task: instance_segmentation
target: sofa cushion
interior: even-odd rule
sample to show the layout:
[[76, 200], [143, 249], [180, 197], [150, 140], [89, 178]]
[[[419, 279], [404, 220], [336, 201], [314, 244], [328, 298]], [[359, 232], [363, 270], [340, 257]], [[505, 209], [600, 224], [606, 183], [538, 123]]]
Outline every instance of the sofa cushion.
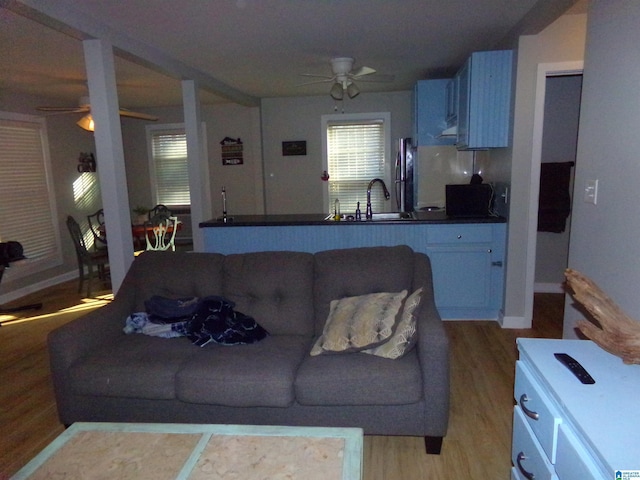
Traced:
[[76, 394], [86, 395], [151, 399], [175, 399], [175, 376], [185, 361], [200, 350], [185, 338], [166, 339], [144, 335], [122, 335], [117, 342], [103, 347], [78, 360], [69, 369], [71, 387]]
[[224, 265], [224, 296], [235, 303], [236, 310], [252, 317], [272, 335], [304, 335], [313, 336], [313, 254], [301, 252], [257, 252], [243, 254], [227, 255]]
[[392, 293], [382, 292], [334, 300], [330, 304], [330, 311], [322, 335], [318, 338], [311, 351], [311, 355], [318, 355], [324, 353], [355, 352], [382, 344], [392, 337], [407, 291], [403, 290], [402, 292]]
[[370, 349], [365, 349], [361, 352], [386, 358], [393, 359], [400, 358], [413, 348], [417, 340], [416, 315], [421, 302], [422, 296], [423, 288], [419, 288], [414, 292], [405, 300], [401, 313], [401, 317], [391, 338], [387, 341], [380, 345]]
[[299, 365], [308, 353], [311, 341], [310, 337], [296, 336], [276, 336], [272, 335], [255, 344], [230, 346], [212, 345], [204, 348], [183, 365], [176, 378], [177, 397], [184, 402], [242, 407], [287, 407], [294, 402], [294, 378]]
[[390, 360], [371, 355], [356, 353], [337, 355], [306, 356], [298, 371], [295, 384], [296, 401], [303, 405], [392, 405], [416, 403], [422, 398], [422, 385], [421, 372], [416, 349], [398, 360]]
[[132, 265], [131, 271], [120, 288], [135, 289], [136, 293], [136, 304], [131, 313], [144, 310], [144, 302], [155, 295], [172, 298], [195, 296], [202, 297], [213, 295], [222, 295], [222, 288], [224, 255], [213, 253], [181, 252], [162, 251], [147, 251], [136, 257]]
[[315, 268], [314, 299], [315, 328], [314, 333], [317, 337], [322, 333], [330, 308], [330, 304], [332, 300], [380, 292], [399, 292], [403, 290], [413, 291], [413, 265], [415, 261], [413, 250], [407, 246], [397, 246], [393, 247], [367, 247], [324, 251], [316, 253], [314, 257]]

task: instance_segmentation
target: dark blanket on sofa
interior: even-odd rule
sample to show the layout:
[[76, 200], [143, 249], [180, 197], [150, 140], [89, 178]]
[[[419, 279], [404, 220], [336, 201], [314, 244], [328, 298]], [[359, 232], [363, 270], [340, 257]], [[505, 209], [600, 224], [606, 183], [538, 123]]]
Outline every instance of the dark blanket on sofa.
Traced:
[[249, 344], [260, 341], [267, 336], [268, 332], [251, 317], [234, 310], [235, 304], [227, 299], [217, 296], [210, 296], [199, 299], [194, 297], [174, 299], [158, 296], [154, 296], [145, 302], [146, 313], [149, 321], [155, 324], [167, 324], [173, 332], [186, 336], [197, 346], [204, 346], [211, 342], [226, 345]]

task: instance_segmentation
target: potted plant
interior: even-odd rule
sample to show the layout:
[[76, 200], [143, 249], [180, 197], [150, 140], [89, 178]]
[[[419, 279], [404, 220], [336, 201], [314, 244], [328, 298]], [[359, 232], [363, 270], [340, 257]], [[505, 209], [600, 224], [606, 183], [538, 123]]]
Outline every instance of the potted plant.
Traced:
[[135, 215], [133, 224], [143, 224], [148, 219], [148, 215], [149, 209], [145, 207], [140, 206], [136, 206], [133, 210], [133, 212]]

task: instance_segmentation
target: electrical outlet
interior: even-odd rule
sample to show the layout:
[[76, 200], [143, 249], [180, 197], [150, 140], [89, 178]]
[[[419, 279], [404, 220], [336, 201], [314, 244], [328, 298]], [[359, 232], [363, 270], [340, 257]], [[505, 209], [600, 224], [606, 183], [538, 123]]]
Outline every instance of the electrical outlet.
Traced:
[[585, 203], [590, 203], [595, 205], [597, 204], [598, 186], [598, 180], [596, 179], [585, 180], [584, 197], [583, 199]]

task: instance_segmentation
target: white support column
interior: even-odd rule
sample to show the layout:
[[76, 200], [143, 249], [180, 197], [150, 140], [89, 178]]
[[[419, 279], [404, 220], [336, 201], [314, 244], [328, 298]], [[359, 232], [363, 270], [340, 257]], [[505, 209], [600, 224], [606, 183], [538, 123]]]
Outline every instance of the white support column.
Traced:
[[98, 176], [100, 183], [108, 240], [111, 280], [114, 294], [118, 290], [133, 259], [133, 247], [123, 148], [112, 45], [105, 40], [92, 39], [83, 41], [84, 52], [92, 114], [95, 125], [95, 138]]
[[185, 128], [187, 143], [188, 169], [191, 203], [191, 213], [193, 233], [193, 243], [194, 251], [204, 251], [204, 233], [198, 226], [200, 222], [210, 219], [212, 214], [211, 195], [209, 177], [209, 171], [206, 152], [206, 141], [202, 127], [197, 83], [192, 80], [183, 80], [182, 85]]

